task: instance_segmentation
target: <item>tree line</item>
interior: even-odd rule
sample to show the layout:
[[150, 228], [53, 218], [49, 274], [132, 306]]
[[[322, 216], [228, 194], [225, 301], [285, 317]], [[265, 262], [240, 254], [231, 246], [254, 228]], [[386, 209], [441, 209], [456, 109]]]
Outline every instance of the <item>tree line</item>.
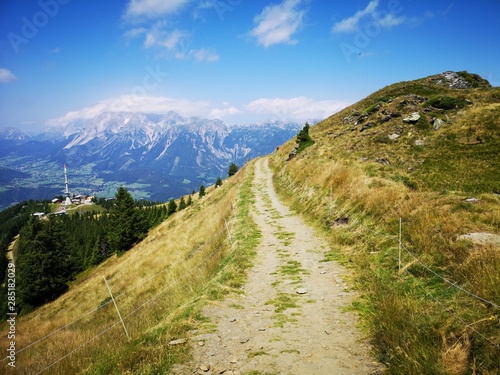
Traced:
[[[49, 212], [49, 202], [44, 202], [42, 207], [37, 203], [29, 203], [29, 210], [25, 204], [0, 212], [0, 218], [9, 216], [10, 220], [2, 221], [0, 243], [4, 255], [15, 234], [20, 233], [16, 245], [16, 302], [19, 312], [25, 313], [56, 298], [68, 289], [68, 282], [74, 279], [80, 272], [99, 264], [114, 253], [121, 254], [145, 237], [149, 230], [163, 221], [170, 215], [192, 203], [191, 195], [186, 201], [183, 197], [179, 206], [172, 200], [167, 204], [155, 204], [145, 201], [135, 201], [127, 190], [121, 186], [113, 200], [100, 200], [95, 202], [108, 208], [103, 212], [96, 211], [80, 213], [49, 215], [42, 220], [32, 215], [35, 211]], [[0, 280], [4, 280], [8, 261], [6, 257], [2, 257]], [[0, 290], [1, 301], [6, 301], [6, 288], [3, 284]], [[2, 303], [0, 309], [2, 319], [6, 316], [7, 303]], [[24, 206], [23, 212], [19, 211]]]
[[[14, 237], [19, 234], [16, 244], [16, 304], [19, 313], [25, 313], [55, 299], [68, 289], [68, 282], [74, 279], [79, 273], [99, 264], [113, 254], [120, 254], [127, 251], [146, 236], [148, 231], [162, 222], [169, 216], [191, 205], [193, 201], [194, 190], [186, 197], [181, 197], [178, 204], [172, 199], [167, 203], [152, 202], [145, 200], [134, 200], [126, 188], [120, 187], [113, 199], [98, 198], [93, 202], [103, 209], [86, 212], [75, 212], [71, 214], [51, 214], [42, 219], [32, 215], [36, 212], [50, 212], [49, 201], [28, 201], [0, 212], [0, 254], [5, 254]], [[7, 289], [4, 282], [0, 288], [0, 316], [5, 319], [7, 311]], [[0, 256], [0, 281], [5, 281], [8, 260], [5, 256]], [[228, 176], [234, 175], [239, 169], [234, 163], [229, 167]], [[201, 199], [206, 193], [205, 188], [202, 184], [198, 194]], [[215, 187], [223, 185], [219, 177]]]

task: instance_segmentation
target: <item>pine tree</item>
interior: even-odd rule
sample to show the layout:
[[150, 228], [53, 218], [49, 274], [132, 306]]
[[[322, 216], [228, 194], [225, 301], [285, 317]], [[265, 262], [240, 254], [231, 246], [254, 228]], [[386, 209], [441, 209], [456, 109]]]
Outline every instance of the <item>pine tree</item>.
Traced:
[[185, 209], [187, 206], [186, 202], [184, 198], [184, 196], [182, 196], [180, 200], [178, 209], [179, 211]]
[[93, 247], [91, 256], [89, 260], [89, 266], [92, 266], [100, 264], [103, 260], [107, 258], [108, 254], [107, 253], [107, 243], [99, 236], [96, 240]]
[[68, 256], [60, 218], [52, 217], [46, 222], [42, 222], [37, 219], [31, 220], [21, 231], [18, 246], [17, 278], [18, 280], [17, 287], [21, 304], [25, 310], [41, 305], [56, 298], [68, 289], [67, 282], [70, 278], [72, 271], [72, 265], [68, 263]]
[[230, 167], [229, 165], [228, 173], [229, 177], [233, 176], [234, 175], [238, 172], [239, 168], [238, 167], [235, 163], [231, 163]]
[[122, 252], [129, 250], [134, 243], [143, 238], [147, 231], [147, 224], [143, 213], [136, 206], [132, 197], [124, 187], [120, 187], [116, 193], [114, 206], [110, 209], [110, 220], [109, 241], [112, 251]]
[[298, 146], [297, 153], [299, 153], [305, 149], [306, 148], [315, 143], [313, 139], [309, 136], [309, 130], [310, 126], [307, 121], [304, 126], [299, 132], [296, 137], [296, 142]]
[[205, 194], [205, 189], [204, 185], [201, 185], [200, 187], [199, 194], [199, 198], [203, 198], [201, 197], [205, 196], [206, 192]]
[[222, 182], [221, 177], [218, 177], [215, 184], [215, 187], [219, 187], [222, 186]]
[[176, 204], [174, 199], [171, 199], [169, 202], [167, 210], [168, 216], [169, 216], [176, 212], [177, 208], [177, 204]]
[[193, 202], [192, 201], [192, 196], [190, 195], [189, 194], [187, 202], [187, 206], [191, 206]]

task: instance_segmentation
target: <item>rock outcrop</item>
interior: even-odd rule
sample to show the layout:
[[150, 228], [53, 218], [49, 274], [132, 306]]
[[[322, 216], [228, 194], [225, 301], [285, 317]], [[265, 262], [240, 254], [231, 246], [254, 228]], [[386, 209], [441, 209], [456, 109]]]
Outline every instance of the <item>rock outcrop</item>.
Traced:
[[418, 112], [413, 112], [408, 116], [402, 119], [404, 120], [401, 121], [408, 123], [417, 123], [421, 116]]
[[478, 75], [465, 72], [460, 72], [446, 71], [434, 77], [433, 80], [436, 84], [443, 85], [456, 89], [470, 89], [476, 87], [491, 87], [488, 81], [484, 79]]

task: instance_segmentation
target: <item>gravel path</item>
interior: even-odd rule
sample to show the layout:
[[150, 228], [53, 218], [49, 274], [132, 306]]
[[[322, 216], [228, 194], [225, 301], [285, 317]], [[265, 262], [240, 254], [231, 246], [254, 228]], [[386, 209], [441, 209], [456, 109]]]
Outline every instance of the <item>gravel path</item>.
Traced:
[[195, 362], [189, 368], [184, 368], [186, 374], [276, 374], [324, 375], [375, 374], [378, 368], [370, 356], [369, 347], [362, 339], [356, 327], [357, 319], [355, 314], [344, 310], [354, 298], [342, 278], [345, 273], [342, 267], [333, 262], [321, 262], [328, 248], [302, 220], [281, 203], [275, 192], [267, 159], [259, 159], [256, 164], [254, 186], [256, 200], [253, 215], [262, 232], [262, 239], [258, 248], [254, 267], [249, 273], [248, 281], [241, 296], [233, 296], [222, 302], [205, 307], [204, 313], [216, 326], [214, 333], [200, 334], [192, 338]]

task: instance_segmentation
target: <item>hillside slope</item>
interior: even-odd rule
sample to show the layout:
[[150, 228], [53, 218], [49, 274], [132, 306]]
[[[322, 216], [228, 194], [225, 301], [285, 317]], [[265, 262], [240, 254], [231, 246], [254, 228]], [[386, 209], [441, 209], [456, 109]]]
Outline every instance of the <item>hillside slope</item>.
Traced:
[[500, 181], [498, 173], [500, 166], [498, 155], [500, 148], [500, 88], [493, 88], [480, 78], [462, 73], [478, 87], [455, 88], [457, 80], [463, 77], [457, 73], [448, 72], [414, 81], [394, 84], [378, 91], [350, 107], [322, 122], [311, 131], [318, 143], [318, 155], [339, 156], [346, 160], [359, 161], [376, 168], [393, 174], [393, 178], [407, 178], [410, 187], [438, 191], [442, 190], [461, 191], [472, 194], [500, 192]]
[[295, 142], [289, 142], [272, 157], [278, 189], [298, 211], [324, 231], [334, 249], [330, 255], [331, 259], [339, 259], [354, 268], [363, 298], [356, 307], [365, 316], [379, 360], [387, 365], [389, 374], [497, 374], [500, 368], [500, 328], [497, 323], [500, 310], [500, 158], [500, 89], [492, 87], [480, 77], [464, 72], [446, 72], [415, 81], [398, 83], [384, 88], [311, 128], [310, 133], [315, 143], [293, 158], [289, 157]]
[[[174, 363], [185, 360], [190, 354], [185, 345], [169, 345], [170, 341], [186, 336], [205, 321], [200, 311], [206, 301], [219, 299], [231, 291], [239, 289], [256, 244], [258, 236], [248, 212], [251, 201], [249, 186], [252, 180], [252, 170], [245, 167], [234, 176], [224, 181], [221, 187], [207, 189], [207, 194], [182, 211], [176, 213], [150, 232], [146, 238], [120, 257], [113, 256], [98, 266], [80, 275], [64, 295], [24, 316], [16, 318], [14, 340], [8, 338], [10, 324], [4, 321], [0, 327], [0, 347], [9, 348], [11, 340], [15, 342], [15, 369], [8, 365], [13, 359], [1, 358], [2, 373], [36, 374], [42, 372], [52, 374], [168, 373]], [[123, 327], [118, 315], [103, 276], [111, 289], [123, 321]]]

